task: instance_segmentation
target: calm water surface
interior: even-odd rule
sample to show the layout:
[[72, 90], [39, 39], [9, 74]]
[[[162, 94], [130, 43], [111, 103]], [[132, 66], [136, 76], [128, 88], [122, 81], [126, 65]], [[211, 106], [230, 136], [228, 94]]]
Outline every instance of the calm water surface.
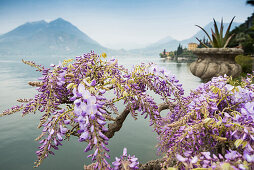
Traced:
[[[33, 169], [33, 163], [36, 159], [35, 151], [37, 150], [38, 144], [34, 139], [41, 133], [41, 129], [36, 128], [41, 115], [40, 112], [21, 117], [21, 113], [18, 113], [0, 118], [0, 169], [7, 170], [28, 170]], [[116, 156], [120, 156], [124, 147], [128, 147], [128, 154], [136, 155], [141, 163], [158, 158], [155, 147], [157, 142], [156, 135], [149, 126], [148, 120], [145, 120], [141, 117], [135, 121], [129, 116], [125, 122], [121, 130], [115, 134], [114, 138], [109, 141], [109, 145], [111, 158], [110, 162], [114, 160]], [[26, 83], [29, 81], [33, 81], [40, 77], [39, 73], [34, 72], [34, 69], [22, 63], [21, 59], [15, 60], [1, 59], [0, 55], [0, 73], [1, 77], [0, 86], [0, 112], [18, 103], [15, 101], [20, 98], [29, 98], [34, 96], [35, 90]], [[73, 137], [70, 141], [63, 142], [63, 146], [59, 148], [59, 150], [55, 152], [56, 156], [51, 156], [44, 161], [41, 166], [36, 169], [43, 170], [53, 170], [58, 169], [65, 170], [74, 169], [72, 170], [82, 169], [83, 165], [90, 163], [90, 159], [86, 158], [87, 154], [83, 152], [86, 145], [87, 144], [78, 142], [77, 138]], [[153, 62], [171, 71], [179, 79], [187, 94], [192, 89], [196, 88], [200, 84], [200, 80], [192, 75], [189, 71], [188, 65], [185, 63], [166, 62], [156, 57], [152, 58], [146, 58], [142, 57], [138, 58], [124, 57], [119, 58], [119, 63], [129, 68], [134, 64]], [[45, 64], [58, 63], [58, 61], [63, 59], [41, 59], [40, 61]]]

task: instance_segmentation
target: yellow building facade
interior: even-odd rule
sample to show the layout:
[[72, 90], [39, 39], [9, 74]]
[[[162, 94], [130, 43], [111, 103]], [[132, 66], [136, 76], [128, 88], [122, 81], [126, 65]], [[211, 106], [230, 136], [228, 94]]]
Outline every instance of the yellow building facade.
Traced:
[[199, 46], [198, 45], [197, 43], [189, 43], [188, 46], [188, 50], [190, 51], [195, 49]]

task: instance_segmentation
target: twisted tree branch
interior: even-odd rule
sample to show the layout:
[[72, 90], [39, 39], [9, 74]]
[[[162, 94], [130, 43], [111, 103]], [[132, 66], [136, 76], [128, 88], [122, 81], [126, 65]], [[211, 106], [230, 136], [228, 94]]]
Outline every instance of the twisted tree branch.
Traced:
[[[123, 123], [130, 112], [130, 109], [128, 105], [123, 112], [118, 116], [116, 117], [114, 122], [109, 124], [108, 125], [108, 130], [105, 134], [108, 138], [112, 138], [114, 136], [115, 132], [119, 131], [121, 128], [123, 124]], [[135, 110], [137, 109], [139, 108], [135, 108]]]
[[140, 164], [139, 167], [140, 170], [161, 170], [162, 168], [161, 164], [164, 162], [163, 157], [162, 159], [152, 160], [147, 162], [143, 164]]
[[[116, 117], [116, 121], [112, 123], [108, 124], [108, 130], [105, 134], [108, 138], [112, 138], [114, 136], [115, 132], [119, 131], [121, 128], [123, 124], [123, 123], [130, 112], [129, 106], [127, 106], [123, 112], [118, 116]], [[160, 112], [164, 110], [169, 109], [171, 107], [175, 106], [175, 104], [173, 103], [170, 104], [166, 103], [161, 103], [163, 104], [159, 104], [158, 111]], [[137, 110], [139, 108], [137, 107], [133, 110]]]
[[[108, 124], [108, 131], [104, 133], [108, 138], [112, 138], [116, 132], [120, 130], [129, 113], [130, 113], [130, 108], [128, 105], [120, 115], [116, 117], [113, 123]], [[139, 169], [142, 170], [158, 170], [162, 169], [163, 158], [155, 160], [148, 161], [148, 162], [144, 164], [140, 164]], [[158, 112], [160, 113], [161, 111], [169, 109], [174, 107], [175, 105], [175, 103], [160, 103], [158, 107]], [[42, 86], [42, 83], [37, 81], [33, 81], [35, 82], [30, 82], [28, 83], [29, 85], [38, 87]], [[76, 125], [71, 131], [71, 133], [69, 134], [76, 136], [80, 136], [80, 134], [76, 133], [73, 130], [78, 127]], [[95, 163], [88, 165], [89, 166], [84, 165], [84, 169], [87, 170], [89, 170], [93, 168], [94, 164]], [[63, 100], [62, 103], [65, 104], [71, 104], [72, 102], [73, 101]], [[137, 107], [133, 109], [136, 110], [139, 108]], [[112, 89], [112, 87], [109, 88]]]

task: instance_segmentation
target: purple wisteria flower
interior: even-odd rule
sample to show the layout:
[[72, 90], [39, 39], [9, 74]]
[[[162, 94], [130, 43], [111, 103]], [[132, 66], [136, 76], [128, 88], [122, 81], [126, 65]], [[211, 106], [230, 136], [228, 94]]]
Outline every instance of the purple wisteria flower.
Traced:
[[[171, 160], [175, 158], [176, 164], [180, 169], [203, 168], [210, 168], [215, 169], [219, 167], [238, 169], [254, 168], [254, 88], [253, 81], [254, 75], [250, 75], [239, 84], [232, 83], [230, 78], [225, 76], [215, 77], [207, 83], [203, 83], [188, 95], [184, 95], [183, 87], [175, 76], [165, 69], [152, 64], [133, 66], [131, 71], [120, 65], [116, 59], [105, 61], [93, 52], [78, 57], [74, 60], [65, 60], [57, 65], [51, 65], [49, 70], [32, 62], [22, 61], [25, 63], [36, 68], [42, 75], [37, 82], [28, 82], [32, 86], [36, 86], [38, 92], [33, 99], [19, 100], [22, 104], [5, 111], [0, 116], [8, 115], [21, 110], [24, 115], [38, 111], [43, 113], [38, 127], [42, 129], [42, 134], [36, 139], [40, 145], [36, 153], [38, 158], [36, 166], [40, 165], [43, 160], [51, 154], [54, 155], [53, 149], [58, 150], [63, 140], [68, 139], [73, 135], [78, 137], [79, 141], [87, 144], [83, 152], [91, 151], [90, 157], [94, 163], [90, 166], [94, 169], [112, 169], [107, 161], [110, 157], [107, 146], [110, 139], [122, 124], [122, 114], [129, 113], [136, 120], [139, 114], [148, 119], [158, 136], [158, 152], [164, 155], [163, 167], [169, 167]], [[115, 169], [138, 169], [137, 157], [128, 155], [125, 147], [122, 156], [113, 163]], [[119, 101], [123, 102], [124, 112], [120, 113], [116, 106]], [[161, 98], [162, 104], [156, 103], [155, 94]], [[165, 109], [169, 110], [166, 115], [159, 113]]]
[[127, 157], [127, 150], [125, 147], [123, 150], [123, 154], [120, 158], [116, 157], [115, 160], [116, 158], [115, 162], [113, 162], [111, 163], [115, 166], [114, 167], [113, 169], [115, 170], [128, 169], [133, 170], [138, 169], [139, 161], [138, 163], [138, 158], [135, 157], [135, 155], [133, 156], [128, 155]]

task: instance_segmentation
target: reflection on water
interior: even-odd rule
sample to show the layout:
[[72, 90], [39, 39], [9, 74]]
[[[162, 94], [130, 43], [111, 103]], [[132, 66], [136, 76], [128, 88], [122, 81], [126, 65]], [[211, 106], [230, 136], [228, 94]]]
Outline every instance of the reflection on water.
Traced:
[[[36, 128], [40, 118], [40, 113], [28, 115], [24, 117], [21, 117], [21, 113], [16, 113], [16, 114], [0, 118], [0, 165], [1, 169], [16, 170], [27, 170], [32, 169], [33, 163], [36, 159], [35, 151], [38, 146], [37, 142], [33, 140], [40, 134], [41, 130]], [[148, 121], [143, 119], [142, 117], [135, 121], [130, 117], [128, 117], [120, 132], [115, 134], [114, 138], [110, 140], [109, 145], [111, 157], [110, 162], [114, 160], [116, 156], [120, 156], [124, 147], [128, 147], [128, 153], [136, 155], [142, 163], [157, 158], [155, 144], [156, 146], [156, 134], [152, 132], [152, 128], [149, 125]], [[40, 75], [39, 73], [34, 71], [34, 69], [22, 63], [21, 60], [16, 61], [8, 60], [0, 60], [0, 73], [1, 77], [0, 86], [0, 112], [8, 108], [13, 105], [17, 104], [16, 100], [19, 98], [30, 98], [34, 96], [35, 90], [27, 85], [28, 81], [36, 80]], [[86, 145], [83, 143], [78, 142], [77, 138], [73, 137], [70, 141], [64, 142], [59, 151], [56, 151], [56, 156], [51, 156], [43, 162], [41, 166], [37, 169], [45, 169], [49, 170], [60, 169], [64, 170], [75, 169], [82, 169], [83, 164], [89, 164], [91, 160], [86, 158], [86, 155], [83, 151]], [[191, 74], [186, 63], [182, 63], [166, 62], [158, 58], [143, 58], [119, 57], [119, 63], [129, 68], [134, 64], [147, 63], [153, 62], [171, 71], [182, 83], [184, 88], [187, 93], [196, 87], [200, 84], [200, 80]], [[58, 63], [59, 59], [49, 60], [42, 60], [44, 64]]]

